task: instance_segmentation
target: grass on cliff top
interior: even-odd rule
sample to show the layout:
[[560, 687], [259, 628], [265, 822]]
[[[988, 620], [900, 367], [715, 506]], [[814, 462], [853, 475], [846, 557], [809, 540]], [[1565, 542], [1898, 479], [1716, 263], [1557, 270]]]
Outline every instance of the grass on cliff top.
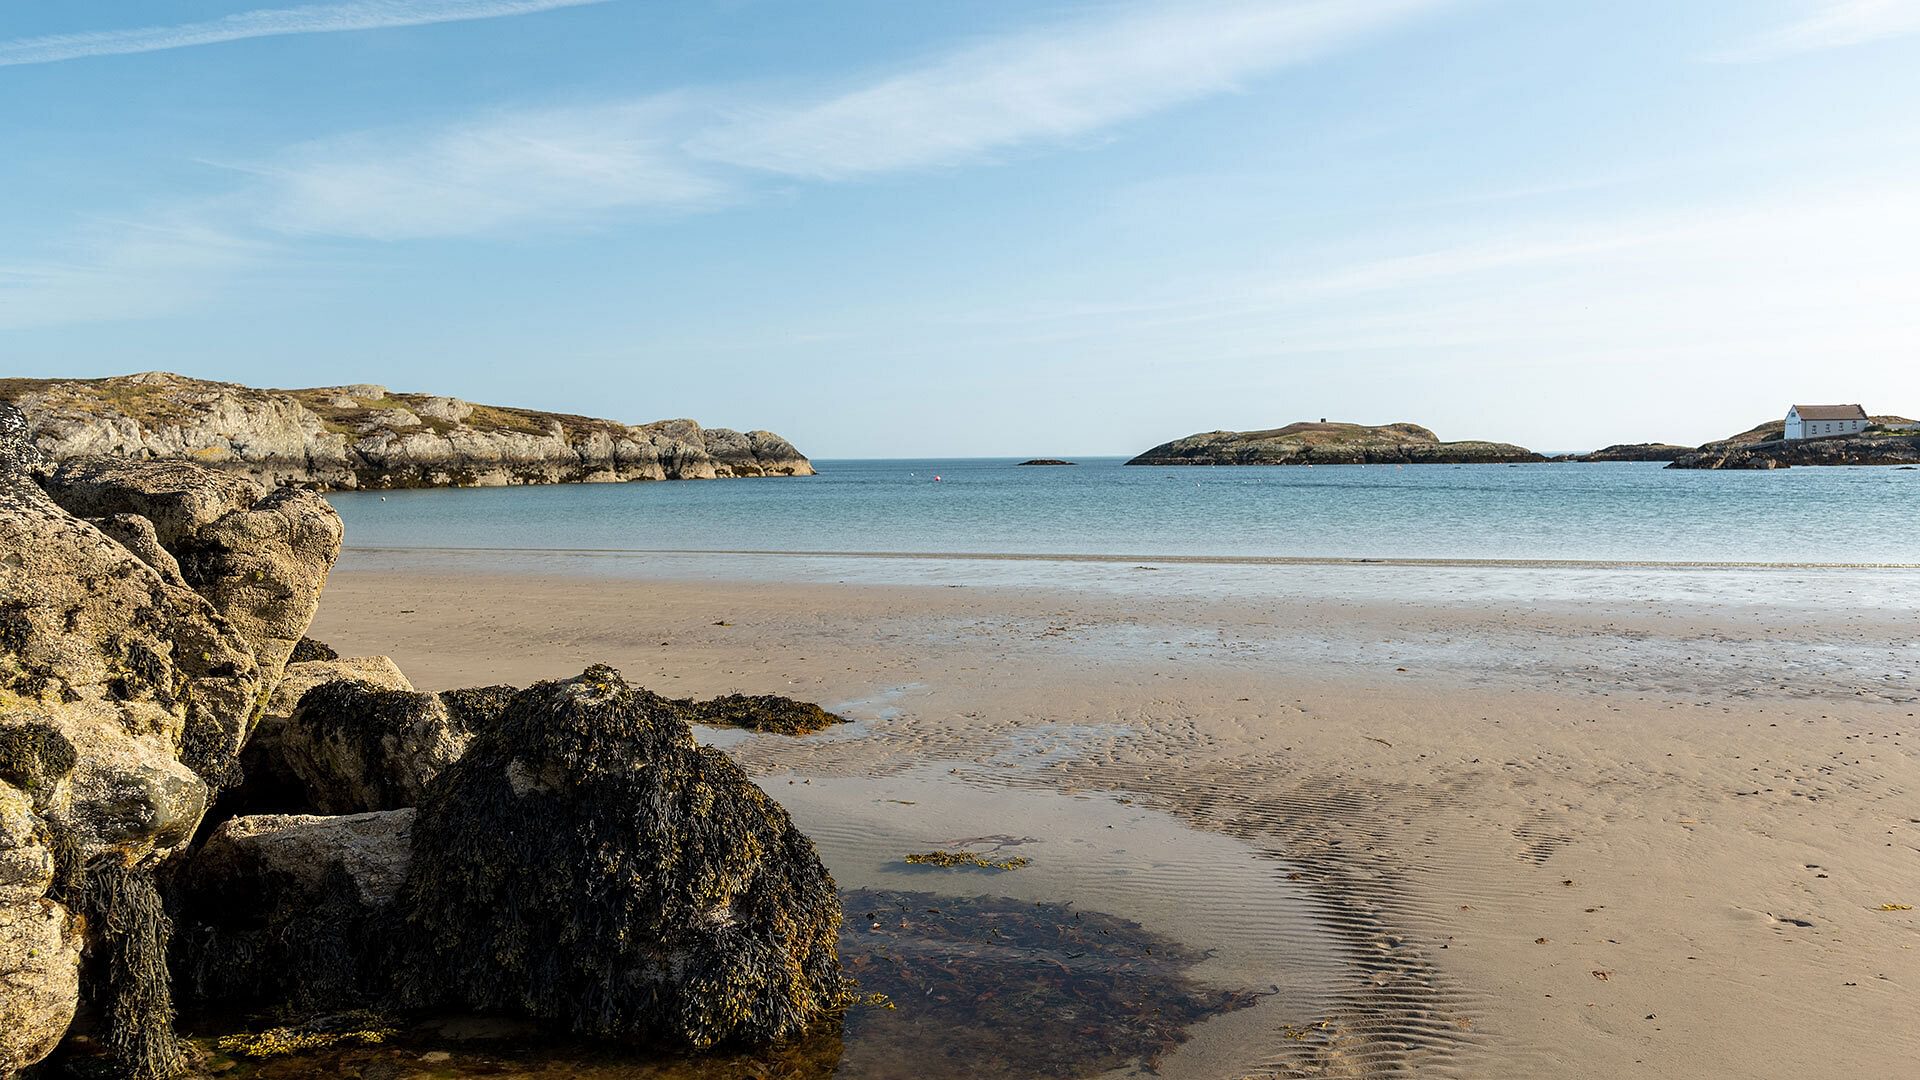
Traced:
[[1364, 425], [1353, 422], [1295, 422], [1278, 429], [1241, 433], [1241, 437], [1251, 440], [1278, 440], [1313, 446], [1381, 439], [1387, 439], [1398, 442], [1439, 442], [1437, 436], [1430, 430], [1412, 423], [1399, 423], [1384, 425]]
[[49, 403], [61, 408], [75, 409], [97, 414], [111, 410], [145, 425], [177, 423], [193, 418], [194, 410], [169, 386], [128, 383], [121, 377], [87, 380], [63, 380], [12, 378], [0, 379], [0, 400], [13, 401], [28, 394], [45, 393], [57, 388], [59, 392], [50, 394]]

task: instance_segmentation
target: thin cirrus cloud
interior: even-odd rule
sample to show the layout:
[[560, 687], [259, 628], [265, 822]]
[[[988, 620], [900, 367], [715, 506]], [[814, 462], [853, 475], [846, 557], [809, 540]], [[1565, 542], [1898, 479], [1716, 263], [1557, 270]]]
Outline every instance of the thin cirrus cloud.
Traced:
[[621, 207], [702, 207], [744, 196], [757, 174], [830, 182], [882, 173], [965, 163], [1005, 149], [1078, 138], [1205, 96], [1230, 92], [1243, 80], [1320, 55], [1455, 0], [1217, 0], [1207, 3], [1147, 3], [977, 43], [794, 105], [745, 103], [726, 91], [683, 92], [632, 102], [497, 113], [434, 132], [397, 131], [310, 142], [253, 171], [268, 179], [265, 222], [292, 231], [388, 239], [481, 233], [522, 222], [578, 219]]
[[1716, 61], [1736, 63], [1766, 61], [1799, 54], [1860, 45], [1886, 39], [1920, 33], [1920, 0], [1815, 0], [1802, 18], [1759, 34], [1711, 57]]
[[428, 135], [385, 133], [319, 141], [290, 149], [271, 165], [243, 167], [265, 181], [258, 212], [262, 224], [278, 231], [389, 240], [460, 236], [531, 220], [566, 220], [630, 206], [685, 207], [709, 205], [729, 197], [730, 186], [697, 168], [672, 146], [672, 133], [686, 110], [672, 95], [655, 99], [603, 107], [515, 111], [471, 121]]
[[1441, 5], [1440, 0], [1319, 0], [1285, 3], [1253, 2], [1160, 5], [1132, 9], [1116, 19], [1051, 27], [977, 45], [808, 105], [737, 110], [727, 122], [690, 140], [688, 152], [704, 159], [809, 178], [831, 180], [864, 174], [962, 162], [994, 150], [1029, 142], [1071, 138], [1197, 98], [1232, 91], [1241, 80], [1317, 55]]
[[272, 36], [370, 30], [514, 16], [600, 3], [606, 0], [362, 0], [355, 2], [253, 10], [193, 23], [31, 37], [0, 41], [0, 66], [41, 64], [91, 57], [144, 53]]

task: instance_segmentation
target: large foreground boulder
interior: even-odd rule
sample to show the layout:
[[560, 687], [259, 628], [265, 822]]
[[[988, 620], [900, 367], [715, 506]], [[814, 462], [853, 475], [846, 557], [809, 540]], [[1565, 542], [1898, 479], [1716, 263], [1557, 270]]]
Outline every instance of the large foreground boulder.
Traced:
[[[169, 928], [153, 869], [190, 842], [214, 791], [232, 779], [242, 744], [273, 680], [256, 655], [298, 621], [302, 630], [337, 545], [338, 524], [330, 509], [282, 504], [227, 511], [193, 536], [221, 536], [220, 522], [281, 536], [289, 559], [186, 560], [185, 525], [230, 497], [214, 473], [195, 479], [192, 465], [175, 465], [142, 486], [140, 463], [127, 463], [80, 496], [67, 492], [79, 514], [61, 506], [34, 479], [38, 464], [19, 412], [0, 404], [0, 795], [0, 1033], [0, 1074], [32, 1061], [75, 1013], [76, 990], [99, 1006], [100, 1038], [128, 1077], [163, 1076], [178, 1068], [165, 959]], [[246, 580], [225, 581], [221, 566]]]
[[631, 689], [611, 667], [595, 666], [573, 680], [538, 684], [516, 695], [494, 726], [477, 734], [466, 754], [431, 783], [412, 828], [413, 859], [402, 894], [402, 997], [407, 1003], [507, 1012], [547, 1021], [579, 1034], [701, 1048], [721, 1043], [763, 1043], [792, 1037], [840, 1007], [844, 990], [835, 945], [841, 914], [835, 887], [808, 838], [724, 753], [697, 746], [686, 723]]

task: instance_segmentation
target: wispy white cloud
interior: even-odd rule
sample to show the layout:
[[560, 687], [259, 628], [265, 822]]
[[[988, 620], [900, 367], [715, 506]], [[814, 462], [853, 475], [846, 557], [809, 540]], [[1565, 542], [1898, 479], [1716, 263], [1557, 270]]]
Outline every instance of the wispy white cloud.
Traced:
[[809, 104], [737, 109], [729, 121], [690, 140], [687, 150], [699, 158], [810, 178], [828, 179], [965, 161], [1002, 147], [1075, 137], [1194, 99], [1233, 90], [1247, 78], [1314, 56], [1442, 5], [1446, 0], [1255, 0], [1133, 6], [1118, 16], [1064, 23], [981, 43]]
[[575, 220], [594, 212], [642, 206], [703, 206], [741, 195], [766, 172], [822, 181], [962, 161], [1002, 147], [1078, 137], [1209, 94], [1231, 91], [1238, 81], [1312, 56], [1455, 0], [1210, 0], [1206, 2], [1131, 4], [1114, 11], [970, 45], [805, 105], [745, 104], [722, 89], [598, 105], [498, 112], [435, 131], [401, 130], [316, 141], [248, 169], [268, 179], [266, 220], [277, 228], [387, 239], [483, 232], [521, 223]]
[[1797, 20], [1754, 36], [1712, 57], [1721, 62], [1756, 62], [1809, 52], [1852, 46], [1894, 37], [1920, 33], [1920, 0], [1812, 0], [1808, 12]]
[[143, 53], [262, 37], [366, 30], [505, 17], [606, 2], [602, 0], [360, 0], [354, 2], [253, 10], [195, 23], [40, 36], [0, 41], [0, 66], [47, 63], [89, 57]]
[[671, 145], [671, 134], [684, 112], [673, 98], [598, 107], [516, 111], [479, 119], [424, 136], [404, 131], [317, 141], [294, 148], [268, 165], [248, 168], [267, 182], [257, 212], [260, 224], [282, 231], [383, 239], [456, 236], [527, 221], [567, 221], [622, 207], [705, 205], [726, 197], [729, 185], [700, 171]]

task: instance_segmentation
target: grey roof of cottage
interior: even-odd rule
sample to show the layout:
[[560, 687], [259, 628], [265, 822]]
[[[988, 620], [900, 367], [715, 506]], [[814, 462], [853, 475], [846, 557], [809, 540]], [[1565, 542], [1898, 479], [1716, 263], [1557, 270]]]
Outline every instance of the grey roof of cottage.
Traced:
[[1801, 420], [1827, 421], [1836, 420], [1867, 420], [1868, 415], [1860, 404], [1838, 405], [1796, 405], [1791, 407]]

